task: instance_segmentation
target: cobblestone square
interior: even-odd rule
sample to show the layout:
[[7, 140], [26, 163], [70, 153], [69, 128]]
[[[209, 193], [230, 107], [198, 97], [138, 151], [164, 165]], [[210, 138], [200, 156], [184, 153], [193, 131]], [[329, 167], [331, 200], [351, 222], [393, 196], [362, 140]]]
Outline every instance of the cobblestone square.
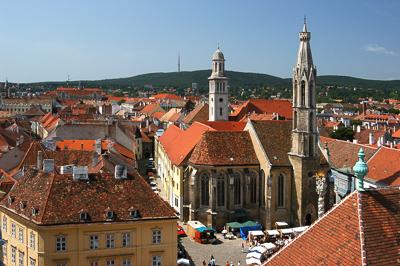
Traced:
[[[240, 260], [240, 266], [246, 265], [246, 253], [241, 251], [241, 245], [243, 242], [243, 240], [239, 238], [234, 240], [223, 239], [223, 236], [221, 234], [217, 234], [217, 238], [221, 241], [219, 244], [201, 244], [196, 242], [189, 237], [185, 237], [181, 238], [181, 243], [185, 248], [192, 260], [194, 265], [199, 265], [201, 266], [204, 259], [208, 265], [211, 255], [213, 255], [216, 261], [216, 265], [225, 266], [227, 261], [232, 262], [236, 266]], [[245, 247], [245, 252], [248, 252], [248, 247]], [[185, 230], [186, 233], [186, 226], [182, 226]]]

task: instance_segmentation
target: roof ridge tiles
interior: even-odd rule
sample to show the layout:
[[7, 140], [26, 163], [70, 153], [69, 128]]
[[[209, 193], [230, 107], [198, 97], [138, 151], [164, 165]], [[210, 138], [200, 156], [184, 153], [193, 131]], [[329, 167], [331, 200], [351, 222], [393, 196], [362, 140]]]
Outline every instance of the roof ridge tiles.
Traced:
[[362, 206], [362, 193], [358, 193], [357, 196], [357, 201], [358, 219], [359, 225], [360, 243], [360, 247], [361, 255], [362, 265], [367, 265], [367, 260], [366, 256], [365, 243], [364, 226]]
[[55, 175], [54, 171], [52, 174], [51, 172], [51, 181], [49, 185], [48, 194], [47, 192], [46, 200], [42, 213], [40, 215], [40, 223], [42, 223], [44, 216], [46, 212], [46, 208], [47, 208], [50, 196], [50, 195], [53, 185], [56, 173]]

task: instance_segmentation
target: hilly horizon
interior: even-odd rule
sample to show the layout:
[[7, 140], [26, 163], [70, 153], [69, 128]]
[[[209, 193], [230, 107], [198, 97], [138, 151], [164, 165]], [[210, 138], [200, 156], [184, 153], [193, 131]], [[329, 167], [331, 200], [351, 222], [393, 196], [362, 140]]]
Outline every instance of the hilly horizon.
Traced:
[[[155, 87], [170, 87], [183, 88], [190, 87], [192, 83], [197, 83], [200, 89], [208, 86], [208, 80], [211, 70], [197, 70], [195, 71], [169, 72], [158, 72], [142, 74], [129, 77], [95, 80], [81, 80], [69, 81], [72, 85], [80, 83], [85, 86], [114, 87], [142, 87], [146, 85], [151, 85]], [[291, 86], [291, 78], [281, 78], [276, 76], [260, 73], [233, 71], [226, 71], [227, 78], [228, 76], [230, 87], [254, 88], [266, 86], [273, 87], [278, 87], [282, 88]], [[389, 88], [400, 88], [400, 80], [375, 80], [348, 76], [334, 75], [322, 75], [317, 77], [317, 84], [321, 85], [340, 86], [384, 89]], [[44, 82], [22, 83], [26, 85], [53, 87], [60, 86], [66, 83], [65, 81], [44, 81]]]

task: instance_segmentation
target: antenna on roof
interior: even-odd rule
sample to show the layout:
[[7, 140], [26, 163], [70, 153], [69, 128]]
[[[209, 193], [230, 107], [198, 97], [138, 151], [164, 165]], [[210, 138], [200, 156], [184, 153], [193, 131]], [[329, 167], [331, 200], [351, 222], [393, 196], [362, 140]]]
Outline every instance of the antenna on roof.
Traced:
[[67, 87], [69, 87], [70, 77], [69, 73], [67, 76]]
[[178, 52], [178, 74], [180, 71], [180, 52]]

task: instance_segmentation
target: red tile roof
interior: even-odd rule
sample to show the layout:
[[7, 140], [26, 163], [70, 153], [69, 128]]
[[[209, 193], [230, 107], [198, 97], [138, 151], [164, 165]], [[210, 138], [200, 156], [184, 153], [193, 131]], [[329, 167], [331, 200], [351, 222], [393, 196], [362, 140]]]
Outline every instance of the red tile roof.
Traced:
[[[130, 210], [138, 210], [143, 219], [176, 219], [175, 213], [171, 207], [157, 195], [153, 193], [150, 187], [144, 179], [137, 173], [124, 180], [118, 180], [108, 173], [89, 175], [90, 182], [82, 181], [74, 181], [71, 174], [67, 174], [63, 175], [55, 173], [46, 174], [32, 169], [27, 171], [24, 177], [20, 179], [17, 185], [9, 192], [9, 196], [14, 198], [14, 202], [10, 204], [7, 197], [2, 200], [0, 204], [1, 211], [11, 211], [36, 224], [42, 225], [61, 224], [69, 224], [95, 222], [112, 222], [131, 221]], [[111, 221], [107, 220], [105, 215], [108, 210], [114, 212], [115, 219]], [[80, 221], [80, 212], [87, 212], [89, 217], [88, 221]], [[32, 215], [31, 207], [37, 208], [37, 215]], [[20, 208], [20, 201], [26, 202], [26, 207], [23, 209]]]
[[400, 129], [396, 131], [392, 134], [393, 139], [394, 138], [400, 138]]
[[361, 192], [355, 191], [343, 200], [299, 236], [269, 259], [264, 265], [270, 266], [277, 265], [374, 265], [396, 265], [400, 259], [399, 247], [400, 217], [399, 212], [400, 192], [399, 188], [382, 188]]
[[261, 113], [270, 114], [277, 113], [278, 115], [287, 119], [292, 119], [292, 103], [288, 100], [280, 100], [258, 99], [251, 99], [246, 101], [243, 105], [235, 110], [233, 114], [230, 115], [230, 120], [240, 121], [246, 114], [252, 113], [256, 113], [263, 114]]
[[164, 117], [165, 112], [161, 111], [157, 112], [154, 112], [152, 115], [152, 117], [156, 118], [156, 119], [160, 120], [163, 115]]
[[203, 121], [205, 122], [201, 122], [201, 123], [210, 127], [218, 131], [243, 131], [246, 125], [246, 122], [226, 121]]
[[365, 160], [367, 161], [374, 155], [377, 150], [375, 147], [370, 147], [365, 145], [357, 144], [350, 142], [323, 137], [320, 137], [321, 146], [324, 148], [327, 146], [329, 153], [329, 162], [331, 166], [337, 170], [348, 173], [353, 173], [352, 168], [358, 159], [358, 153], [360, 148], [362, 147], [365, 153]]
[[291, 166], [288, 155], [291, 149], [292, 122], [287, 120], [277, 120], [269, 121], [251, 121], [251, 123], [271, 164], [275, 165], [286, 166]]
[[180, 165], [188, 156], [195, 146], [200, 140], [203, 133], [209, 130], [213, 130], [213, 129], [201, 123], [195, 122], [186, 131], [181, 130], [172, 124], [163, 134], [160, 138], [160, 143], [161, 143], [169, 158], [174, 165]]
[[64, 150], [80, 150], [91, 151], [95, 150], [95, 140], [63, 140], [61, 141], [56, 141], [56, 145], [57, 149]]
[[184, 123], [189, 124], [193, 123], [194, 122], [201, 122], [208, 121], [209, 117], [209, 106], [206, 102], [205, 104], [200, 104], [195, 107], [183, 120]]
[[198, 165], [211, 165], [215, 166], [238, 165], [258, 165], [259, 163], [256, 155], [253, 146], [249, 133], [246, 131], [208, 131], [203, 134], [201, 139], [194, 149], [189, 159], [190, 163]]
[[373, 181], [382, 183], [386, 185], [393, 186], [400, 186], [400, 150], [389, 148], [382, 146], [378, 150], [367, 162], [369, 169], [369, 171], [366, 178], [371, 179]]
[[162, 112], [164, 111], [158, 103], [151, 103], [153, 104], [149, 104], [145, 106], [141, 109], [140, 113], [144, 114], [151, 115], [156, 112]]
[[151, 96], [155, 99], [166, 99], [179, 100], [183, 100], [183, 98], [179, 96], [174, 94], [162, 93], [160, 94], [158, 94]]

